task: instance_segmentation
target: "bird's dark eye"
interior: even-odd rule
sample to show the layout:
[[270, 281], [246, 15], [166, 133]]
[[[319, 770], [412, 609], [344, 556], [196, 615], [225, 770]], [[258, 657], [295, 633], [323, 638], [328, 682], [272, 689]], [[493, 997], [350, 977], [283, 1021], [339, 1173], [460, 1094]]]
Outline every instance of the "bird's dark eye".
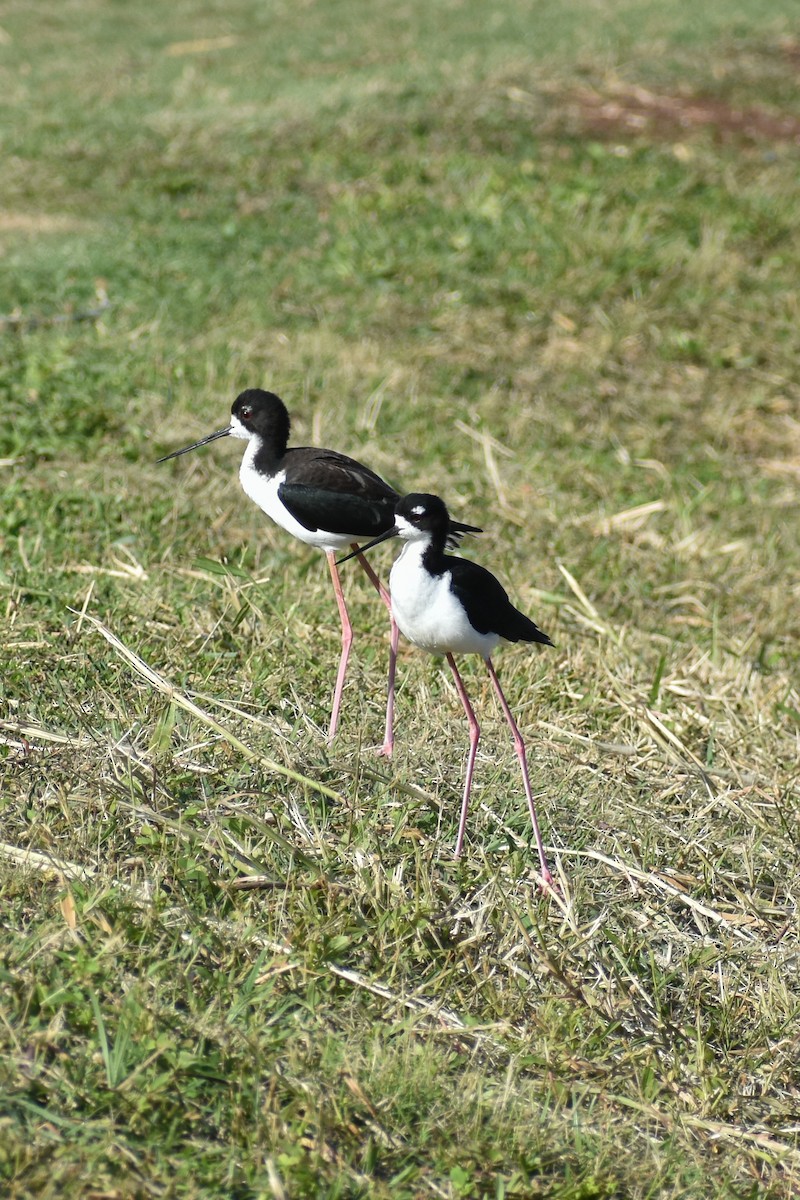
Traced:
[[240, 410], [240, 415], [241, 419], [245, 421], [249, 421], [252, 417], [253, 411], [250, 406], [245, 406]]

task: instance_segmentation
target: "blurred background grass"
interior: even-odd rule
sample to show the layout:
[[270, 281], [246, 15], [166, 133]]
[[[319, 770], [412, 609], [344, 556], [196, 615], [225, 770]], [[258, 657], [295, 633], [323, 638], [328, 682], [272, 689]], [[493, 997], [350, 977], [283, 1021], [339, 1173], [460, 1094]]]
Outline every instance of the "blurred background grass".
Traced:
[[[798, 387], [797, 6], [780, 2], [481, 4], [74, 3], [5, 3], [0, 16], [0, 488], [0, 641], [4, 1037], [2, 1167], [11, 1195], [725, 1196], [794, 1194], [797, 1182]], [[359, 631], [341, 735], [331, 756], [323, 741], [339, 639], [323, 561], [274, 530], [240, 493], [230, 444], [157, 468], [158, 455], [222, 425], [235, 392], [248, 385], [278, 390], [295, 416], [296, 437], [352, 452], [399, 485], [442, 492], [456, 515], [488, 530], [468, 551], [498, 573], [559, 647], [548, 655], [507, 649], [499, 667], [528, 736], [549, 843], [561, 857], [565, 907], [538, 902], [513, 756], [476, 664], [464, 664], [486, 731], [466, 862], [450, 862], [466, 739], [457, 699], [437, 665], [407, 649], [401, 657], [400, 746], [392, 768], [374, 764], [368, 748], [381, 738], [384, 617], [355, 576], [347, 577]], [[256, 752], [298, 769], [308, 785], [280, 777], [161, 694], [70, 608], [97, 618]]]

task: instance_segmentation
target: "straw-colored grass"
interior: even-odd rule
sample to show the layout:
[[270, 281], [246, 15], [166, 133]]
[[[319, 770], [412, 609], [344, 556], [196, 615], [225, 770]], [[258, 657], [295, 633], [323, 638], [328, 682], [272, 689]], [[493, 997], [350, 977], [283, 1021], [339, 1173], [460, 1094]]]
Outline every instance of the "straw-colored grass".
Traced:
[[[7, 4], [0, 19], [0, 105], [10, 108], [0, 182], [0, 812], [0, 1180], [8, 1197], [392, 1197], [716, 1198], [796, 1195], [800, 1184], [798, 531], [797, 44], [790, 1], [729, 3], [524, 6], [405, 6], [114, 5], [70, 3]], [[462, 709], [443, 663], [401, 647], [396, 755], [380, 760], [387, 649], [386, 615], [358, 571], [343, 568], [357, 634], [339, 736], [329, 749], [325, 734], [340, 639], [325, 561], [276, 530], [240, 493], [231, 442], [157, 467], [156, 457], [220, 426], [242, 386], [269, 386], [286, 397], [296, 437], [353, 453], [397, 484], [442, 493], [455, 515], [486, 528], [464, 551], [489, 566], [556, 648], [506, 647], [496, 664], [528, 743], [535, 794], [561, 894], [542, 897], [514, 751], [480, 662], [462, 663], [483, 729], [464, 858], [452, 860], [467, 739]], [[373, 558], [385, 576], [393, 549]]]

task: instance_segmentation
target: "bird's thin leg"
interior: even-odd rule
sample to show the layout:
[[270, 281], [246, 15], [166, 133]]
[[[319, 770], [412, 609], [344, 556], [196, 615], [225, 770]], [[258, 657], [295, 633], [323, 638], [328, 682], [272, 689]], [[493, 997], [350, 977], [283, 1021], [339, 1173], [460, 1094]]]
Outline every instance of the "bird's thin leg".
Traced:
[[540, 860], [542, 877], [546, 886], [555, 887], [554, 881], [547, 864], [530, 785], [526, 756], [525, 745], [502, 689], [491, 659], [487, 657], [485, 662], [503, 711], [512, 733], [515, 749], [520, 763], [526, 797], [529, 809], [537, 848]]
[[389, 594], [381, 582], [365, 555], [360, 551], [357, 543], [351, 543], [351, 547], [363, 569], [367, 575], [370, 581], [378, 592], [386, 607], [391, 613], [391, 603]]
[[327, 551], [326, 554], [333, 584], [342, 627], [342, 648], [335, 687], [328, 737], [329, 743], [333, 741], [336, 732], [346, 671], [352, 642], [352, 627], [343, 594], [333, 551]]
[[396, 665], [399, 631], [392, 615], [390, 596], [382, 584], [365, 556], [359, 552], [357, 543], [351, 544], [362, 567], [388, 609], [390, 616], [390, 646], [387, 699], [386, 717], [384, 741], [379, 754], [388, 757], [392, 755], [394, 742], [393, 733]]
[[379, 754], [388, 757], [392, 756], [394, 740], [393, 734], [395, 687], [396, 665], [399, 636], [399, 629], [393, 617], [391, 617], [390, 638], [390, 649], [387, 700], [384, 741]]
[[447, 653], [446, 658], [452, 672], [457, 690], [469, 722], [470, 736], [470, 746], [467, 763], [465, 782], [459, 826], [457, 840], [454, 855], [457, 859], [461, 855], [465, 833], [469, 798], [471, 790], [474, 767], [480, 734], [480, 727], [476, 718], [464, 685], [457, 668], [452, 653]]

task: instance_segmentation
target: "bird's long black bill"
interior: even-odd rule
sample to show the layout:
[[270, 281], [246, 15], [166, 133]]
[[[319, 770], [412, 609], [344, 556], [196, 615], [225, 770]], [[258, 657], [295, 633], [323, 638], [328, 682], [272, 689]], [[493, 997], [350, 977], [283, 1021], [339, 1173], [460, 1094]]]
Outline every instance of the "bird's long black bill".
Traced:
[[222, 437], [229, 436], [232, 432], [232, 428], [229, 426], [211, 434], [204, 438], [182, 449], [173, 452], [155, 461], [161, 463], [182, 455]]
[[399, 531], [396, 527], [392, 527], [377, 537], [337, 561], [336, 565], [339, 566], [360, 554], [368, 551], [382, 542], [398, 535]]

